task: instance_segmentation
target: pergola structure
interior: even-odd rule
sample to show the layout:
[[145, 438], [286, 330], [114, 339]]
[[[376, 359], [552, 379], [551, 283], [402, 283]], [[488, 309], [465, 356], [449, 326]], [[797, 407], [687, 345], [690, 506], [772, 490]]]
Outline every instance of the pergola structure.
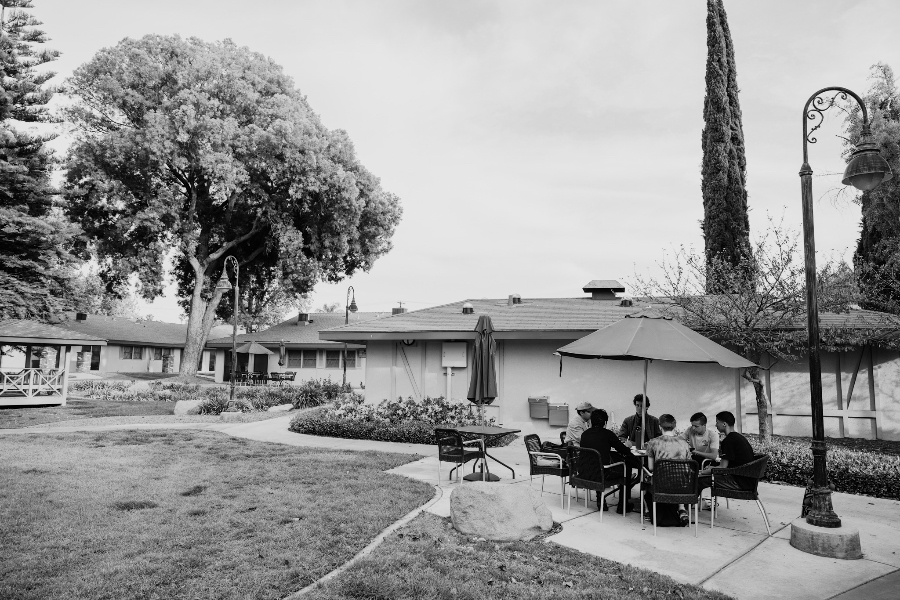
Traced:
[[33, 321], [23, 320], [0, 321], [0, 406], [66, 405], [68, 377], [68, 358], [73, 346], [92, 345], [106, 345], [106, 340]]

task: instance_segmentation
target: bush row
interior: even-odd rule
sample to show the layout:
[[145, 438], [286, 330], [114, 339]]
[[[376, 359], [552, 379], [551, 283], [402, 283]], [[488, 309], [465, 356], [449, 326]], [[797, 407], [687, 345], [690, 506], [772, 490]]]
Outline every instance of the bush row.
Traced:
[[[299, 433], [322, 436], [407, 443], [435, 444], [434, 431], [435, 427], [457, 427], [476, 424], [480, 421], [472, 405], [446, 401], [443, 397], [427, 397], [420, 401], [410, 398], [406, 399], [386, 400], [377, 405], [364, 405], [362, 396], [351, 394], [343, 397], [319, 410], [297, 415], [290, 424], [290, 430]], [[488, 443], [491, 447], [507, 445], [516, 436], [506, 436]], [[486, 423], [493, 426], [495, 420], [489, 419]]]
[[[860, 451], [829, 444], [827, 458], [828, 478], [838, 492], [896, 499], [900, 497], [900, 456]], [[809, 439], [773, 436], [771, 442], [764, 442], [758, 436], [747, 436], [755, 451], [770, 456], [765, 479], [803, 487], [810, 483], [813, 472], [813, 463]]]

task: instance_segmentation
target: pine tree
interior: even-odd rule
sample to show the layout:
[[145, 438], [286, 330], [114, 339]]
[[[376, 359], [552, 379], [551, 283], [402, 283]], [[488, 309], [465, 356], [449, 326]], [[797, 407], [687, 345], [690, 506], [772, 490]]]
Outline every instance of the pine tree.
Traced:
[[[707, 263], [717, 258], [736, 266], [746, 262], [750, 247], [746, 184], [746, 159], [733, 46], [722, 0], [707, 0], [707, 43], [708, 51], [704, 108], [705, 127], [702, 133], [703, 160], [702, 165], [702, 194], [704, 206], [704, 218], [701, 226], [704, 238]], [[723, 291], [711, 289], [707, 292]]]
[[50, 179], [54, 156], [45, 144], [55, 136], [26, 129], [31, 124], [52, 122], [47, 105], [54, 91], [44, 85], [55, 73], [37, 69], [58, 57], [58, 52], [39, 48], [47, 39], [45, 33], [36, 27], [41, 23], [22, 9], [32, 8], [31, 0], [0, 0], [0, 318], [46, 318], [61, 307], [62, 290], [67, 280], [67, 270], [73, 259], [68, 250], [75, 230], [53, 207], [54, 191]]

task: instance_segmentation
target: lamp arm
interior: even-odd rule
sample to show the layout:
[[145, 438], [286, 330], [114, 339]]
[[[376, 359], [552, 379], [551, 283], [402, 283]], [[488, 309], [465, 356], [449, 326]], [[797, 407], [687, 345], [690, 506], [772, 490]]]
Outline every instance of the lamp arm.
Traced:
[[[809, 169], [808, 164], [808, 152], [807, 147], [808, 143], [817, 143], [817, 139], [811, 135], [824, 123], [824, 112], [834, 106], [839, 98], [846, 100], [848, 95], [854, 98], [862, 112], [864, 128], [868, 125], [868, 114], [864, 101], [854, 92], [846, 88], [836, 86], [832, 86], [818, 90], [808, 99], [804, 107], [802, 116], [803, 124], [803, 162], [805, 169]], [[836, 92], [829, 100], [820, 96], [825, 92]], [[818, 121], [812, 129], [808, 130], [808, 121]]]

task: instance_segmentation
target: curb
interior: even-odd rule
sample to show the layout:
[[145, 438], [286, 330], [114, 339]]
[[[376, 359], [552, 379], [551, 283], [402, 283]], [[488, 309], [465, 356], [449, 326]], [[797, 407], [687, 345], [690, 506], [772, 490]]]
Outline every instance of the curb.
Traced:
[[384, 540], [389, 534], [403, 526], [439, 500], [443, 493], [441, 488], [436, 484], [434, 497], [425, 504], [415, 509], [386, 528], [367, 545], [348, 561], [302, 589], [287, 596], [282, 600], [296, 600], [342, 573], [359, 561], [373, 552]]

